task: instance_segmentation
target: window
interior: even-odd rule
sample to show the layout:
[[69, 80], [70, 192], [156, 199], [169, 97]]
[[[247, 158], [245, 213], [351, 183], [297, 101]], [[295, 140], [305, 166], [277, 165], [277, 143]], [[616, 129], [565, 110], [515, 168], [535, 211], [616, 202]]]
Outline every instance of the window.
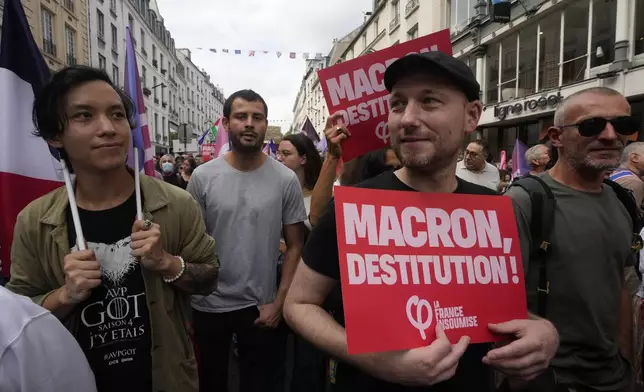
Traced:
[[375, 33], [374, 36], [376, 37], [378, 36], [380, 32], [379, 25], [379, 18], [375, 18], [373, 24], [374, 22], [374, 29]]
[[114, 84], [118, 86], [120, 84], [119, 81], [119, 70], [117, 66], [113, 64], [112, 69], [112, 80]]
[[116, 52], [118, 52], [118, 35], [116, 26], [113, 24], [111, 24], [111, 30], [112, 46], [112, 50]]
[[157, 55], [156, 54], [156, 46], [154, 45], [152, 45], [152, 58], [154, 63], [156, 60]]
[[635, 54], [640, 54], [644, 53], [644, 2], [638, 1], [640, 2], [636, 2], [635, 9], [635, 28], [634, 51]]
[[54, 42], [54, 31], [53, 33], [54, 20], [53, 22], [54, 17], [52, 13], [46, 9], [42, 7], [41, 11], [43, 42], [43, 51], [51, 55], [56, 56], [56, 50]]
[[563, 53], [562, 76], [562, 83], [567, 84], [579, 81], [584, 80], [587, 65], [588, 43], [588, 26], [589, 4], [588, 0], [583, 0], [578, 2], [574, 2], [564, 10], [564, 42]]
[[391, 4], [391, 20], [389, 25], [389, 29], [390, 33], [392, 31], [399, 26], [400, 22], [400, 5], [399, 0], [393, 0]]
[[517, 98], [526, 96], [535, 92], [536, 78], [538, 24], [533, 24], [522, 29], [519, 34], [519, 61], [518, 90], [515, 98]]
[[539, 77], [539, 81], [538, 90], [540, 91], [553, 88], [559, 85], [560, 40], [561, 22], [561, 13], [553, 13], [540, 22], [539, 30], [540, 32], [539, 36], [540, 40], [539, 69], [538, 73]]
[[76, 42], [75, 31], [70, 27], [66, 25], [65, 28], [66, 57], [66, 63], [69, 65], [76, 65], [76, 60], [75, 56]]
[[115, 14], [116, 14], [116, 0], [110, 0], [110, 11]]
[[146, 87], [147, 85], [147, 71], [145, 67], [146, 66], [142, 66], [141, 79], [143, 86]]
[[130, 14], [128, 14], [128, 26], [130, 27], [130, 31], [134, 34], [134, 19], [132, 15]]
[[158, 135], [158, 115], [156, 112], [154, 115], [154, 131], [155, 135]]
[[367, 44], [367, 36], [366, 31], [362, 36], [362, 44], [363, 48], [365, 48], [366, 50]]
[[106, 69], [106, 59], [103, 55], [99, 54], [98, 55], [98, 64], [100, 69], [105, 71]]
[[160, 53], [160, 58], [159, 65], [160, 63], [160, 68], [163, 69], [164, 57], [162, 53]]
[[104, 18], [104, 14], [99, 10], [97, 10], [97, 20], [98, 38], [102, 40], [104, 40], [104, 33], [105, 27]]
[[474, 7], [478, 0], [451, 0], [451, 26], [460, 26], [468, 22], [470, 18], [474, 17], [476, 12]]
[[164, 117], [162, 117], [162, 132], [163, 136], [166, 136], [166, 118]]
[[501, 80], [499, 84], [501, 88], [501, 100], [504, 101], [515, 98], [516, 94], [516, 82], [517, 60], [517, 35], [511, 35], [511, 36], [503, 40], [501, 44]]
[[407, 34], [407, 40], [412, 40], [418, 38], [418, 24], [417, 24], [409, 30]]
[[[593, 0], [593, 9], [591, 43], [591, 67], [593, 67], [609, 63], [614, 60], [614, 49], [616, 37], [615, 35], [617, 19], [617, 1]], [[637, 5], [643, 1], [637, 0]], [[620, 21], [620, 23], [626, 23], [626, 21]]]
[[152, 87], [154, 91], [154, 97], [155, 101], [158, 100], [157, 92], [157, 88], [154, 87], [157, 86], [157, 78], [155, 77], [153, 77], [153, 85]]
[[486, 94], [486, 104], [491, 104], [499, 101], [498, 93], [499, 71], [499, 53], [500, 47], [498, 43], [488, 46], [486, 63], [487, 67], [486, 72], [487, 77]]

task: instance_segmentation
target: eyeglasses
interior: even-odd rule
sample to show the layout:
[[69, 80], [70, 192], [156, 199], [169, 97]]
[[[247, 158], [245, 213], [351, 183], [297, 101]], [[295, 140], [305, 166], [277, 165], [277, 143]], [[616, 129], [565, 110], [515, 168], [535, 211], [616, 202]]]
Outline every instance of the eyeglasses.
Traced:
[[599, 135], [606, 127], [609, 122], [612, 125], [616, 133], [623, 135], [632, 135], [638, 132], [640, 127], [640, 120], [635, 116], [623, 116], [610, 119], [599, 117], [590, 118], [575, 124], [560, 126], [561, 129], [571, 127], [576, 127], [580, 135], [586, 137], [591, 137]]

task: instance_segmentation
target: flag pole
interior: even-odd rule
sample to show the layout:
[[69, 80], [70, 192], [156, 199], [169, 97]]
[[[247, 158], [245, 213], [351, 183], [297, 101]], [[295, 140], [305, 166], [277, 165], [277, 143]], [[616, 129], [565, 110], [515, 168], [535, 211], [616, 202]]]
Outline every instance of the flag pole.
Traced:
[[142, 204], [141, 197], [140, 178], [139, 155], [139, 149], [135, 147], [134, 150], [134, 168], [135, 190], [136, 200], [137, 216], [137, 220], [143, 220]]
[[72, 215], [73, 223], [76, 235], [76, 241], [79, 252], [80, 251], [86, 250], [86, 244], [83, 233], [79, 215], [73, 186], [71, 180], [70, 174], [64, 159], [61, 159], [60, 162], [62, 167], [65, 184], [70, 206], [70, 208]]

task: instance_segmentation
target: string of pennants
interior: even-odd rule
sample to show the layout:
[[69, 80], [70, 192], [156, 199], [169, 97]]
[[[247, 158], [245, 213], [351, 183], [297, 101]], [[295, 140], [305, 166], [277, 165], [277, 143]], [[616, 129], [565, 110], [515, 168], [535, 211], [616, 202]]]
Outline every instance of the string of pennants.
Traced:
[[229, 54], [241, 56], [252, 57], [256, 57], [256, 55], [264, 55], [275, 54], [279, 58], [297, 59], [300, 58], [306, 60], [313, 59], [318, 60], [322, 60], [324, 57], [323, 53], [299, 52], [289, 52], [257, 50], [250, 50], [228, 49], [204, 48], [197, 47], [196, 50], [207, 50], [213, 53], [218, 54]]

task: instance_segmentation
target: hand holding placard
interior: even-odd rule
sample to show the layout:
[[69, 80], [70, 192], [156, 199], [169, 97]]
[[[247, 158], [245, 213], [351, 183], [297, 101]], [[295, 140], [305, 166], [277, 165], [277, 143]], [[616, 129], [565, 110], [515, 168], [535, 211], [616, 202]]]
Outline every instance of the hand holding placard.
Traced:
[[352, 358], [359, 366], [387, 381], [410, 386], [430, 386], [448, 380], [454, 376], [460, 359], [466, 351], [470, 341], [469, 337], [461, 337], [457, 344], [452, 344], [443, 330], [440, 326], [436, 326], [435, 333], [437, 337], [430, 345], [405, 351], [397, 351], [363, 355], [356, 355]]
[[328, 143], [328, 153], [337, 158], [340, 158], [342, 154], [341, 143], [351, 135], [342, 122], [342, 114], [338, 113], [335, 113], [328, 118], [326, 122], [325, 133]]

